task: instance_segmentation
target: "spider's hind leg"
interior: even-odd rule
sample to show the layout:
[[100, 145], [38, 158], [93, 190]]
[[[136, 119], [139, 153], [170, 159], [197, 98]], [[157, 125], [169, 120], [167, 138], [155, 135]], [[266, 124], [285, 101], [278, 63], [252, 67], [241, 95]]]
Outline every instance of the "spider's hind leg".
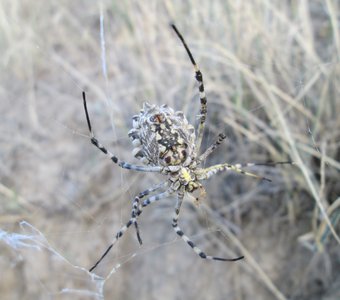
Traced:
[[167, 197], [172, 193], [168, 191], [155, 195], [151, 196], [145, 200], [140, 205], [140, 200], [151, 192], [156, 190], [164, 185], [164, 183], [159, 185], [140, 193], [139, 195], [135, 197], [131, 214], [131, 218], [129, 220], [116, 234], [112, 242], [106, 250], [98, 260], [89, 270], [91, 273], [95, 269], [106, 256], [115, 244], [124, 234], [133, 223], [136, 229], [137, 238], [140, 244], [143, 244], [140, 236], [139, 229], [137, 222], [138, 218], [142, 212], [142, 208], [154, 202]]
[[183, 201], [184, 196], [184, 192], [178, 192], [177, 202], [176, 204], [175, 211], [172, 222], [172, 226], [176, 233], [178, 235], [193, 249], [195, 253], [203, 259], [213, 260], [224, 261], [235, 261], [240, 260], [244, 258], [244, 256], [242, 256], [234, 258], [223, 258], [212, 256], [210, 256], [206, 254], [191, 241], [189, 237], [184, 234], [184, 233], [178, 225], [178, 221], [180, 209]]
[[145, 205], [144, 201], [141, 205], [140, 200], [142, 199], [146, 196], [155, 191], [161, 188], [167, 187], [168, 183], [167, 181], [164, 182], [156, 185], [138, 194], [135, 198], [133, 202], [131, 214], [131, 219], [135, 218], [134, 224], [136, 231], [137, 238], [140, 245], [142, 245], [142, 240], [140, 236], [140, 234], [139, 227], [137, 222], [137, 218], [141, 215], [143, 207], [144, 207], [151, 203], [151, 201], [153, 202], [165, 197], [167, 196], [162, 194], [165, 194], [163, 193], [159, 194], [148, 198], [146, 201], [149, 204]]

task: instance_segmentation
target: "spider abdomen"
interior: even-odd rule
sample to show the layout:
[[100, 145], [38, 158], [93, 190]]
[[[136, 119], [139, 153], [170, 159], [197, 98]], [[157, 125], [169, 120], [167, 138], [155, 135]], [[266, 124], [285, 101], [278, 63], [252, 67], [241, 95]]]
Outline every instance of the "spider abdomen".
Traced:
[[159, 106], [144, 103], [143, 108], [138, 115], [133, 116], [133, 129], [130, 130], [129, 135], [134, 146], [133, 153], [135, 157], [139, 159], [144, 163], [148, 165], [158, 166], [181, 165], [190, 163], [195, 155], [195, 134], [194, 127], [189, 124], [182, 111], [175, 111], [166, 105]]

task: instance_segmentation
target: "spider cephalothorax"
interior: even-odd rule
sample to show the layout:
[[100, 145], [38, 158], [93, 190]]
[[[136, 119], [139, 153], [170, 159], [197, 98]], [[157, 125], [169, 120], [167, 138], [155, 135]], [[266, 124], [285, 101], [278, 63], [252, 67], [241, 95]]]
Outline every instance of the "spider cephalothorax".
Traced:
[[[241, 260], [243, 256], [229, 259], [207, 255], [194, 244], [183, 232], [178, 224], [179, 213], [185, 194], [193, 196], [198, 202], [205, 195], [205, 191], [200, 181], [208, 179], [219, 172], [229, 170], [260, 179], [266, 178], [242, 170], [242, 168], [257, 165], [272, 165], [292, 162], [264, 163], [257, 164], [251, 163], [233, 165], [224, 163], [205, 168], [200, 167], [201, 163], [207, 158], [226, 137], [222, 132], [214, 143], [200, 155], [202, 138], [207, 114], [207, 100], [205, 94], [202, 75], [185, 41], [175, 26], [171, 25], [185, 48], [195, 70], [195, 77], [199, 85], [200, 110], [199, 117], [199, 124], [196, 137], [194, 127], [190, 125], [182, 112], [175, 111], [166, 105], [157, 106], [145, 103], [139, 114], [133, 117], [133, 129], [130, 130], [129, 135], [134, 146], [133, 153], [135, 157], [141, 160], [144, 165], [135, 165], [122, 161], [99, 142], [93, 133], [91, 124], [86, 104], [85, 92], [83, 92], [83, 99], [87, 122], [91, 137], [91, 142], [121, 168], [144, 172], [152, 172], [166, 175], [168, 178], [163, 182], [138, 194], [134, 199], [130, 219], [118, 232], [110, 245], [102, 256], [90, 270], [91, 271], [99, 264], [118, 240], [130, 226], [134, 225], [139, 243], [142, 244], [137, 221], [144, 208], [150, 204], [175, 194], [177, 198], [172, 224], [174, 231], [203, 259], [226, 261], [232, 261]], [[149, 195], [157, 191], [154, 195]]]
[[179, 166], [174, 168], [174, 167], [170, 168], [170, 173], [168, 170], [169, 180], [169, 186], [172, 190], [176, 191], [180, 189], [181, 187], [186, 192], [192, 193], [191, 192], [202, 186], [201, 185], [197, 179], [195, 167], [194, 169], [193, 167], [193, 163], [195, 165], [197, 164], [193, 161], [191, 166], [187, 167]]
[[144, 164], [152, 166], [161, 166], [188, 165], [194, 157], [195, 151], [195, 131], [193, 126], [189, 124], [183, 112], [178, 111], [174, 112], [174, 110], [166, 105], [157, 106], [144, 103], [143, 108], [138, 115], [133, 116], [133, 129], [130, 130], [129, 135], [134, 146], [133, 153], [135, 157], [141, 160]]

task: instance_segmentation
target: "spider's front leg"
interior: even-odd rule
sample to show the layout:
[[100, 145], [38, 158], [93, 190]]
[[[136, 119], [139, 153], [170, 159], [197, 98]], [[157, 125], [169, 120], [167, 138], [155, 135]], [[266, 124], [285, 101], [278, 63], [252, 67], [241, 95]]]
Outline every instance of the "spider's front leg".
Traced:
[[199, 124], [197, 137], [196, 144], [197, 153], [199, 153], [203, 137], [204, 130], [207, 113], [207, 100], [204, 87], [203, 78], [202, 72], [200, 70], [194, 59], [192, 54], [183, 37], [174, 24], [171, 24], [171, 26], [181, 41], [194, 67], [195, 73], [195, 78], [197, 81], [199, 86], [200, 108], [200, 122]]
[[175, 207], [175, 211], [172, 222], [172, 226], [176, 233], [193, 249], [195, 253], [203, 259], [215, 260], [222, 261], [235, 261], [240, 260], [244, 258], [244, 256], [242, 256], [234, 258], [223, 258], [212, 256], [210, 256], [206, 254], [191, 241], [189, 237], [184, 234], [184, 233], [178, 225], [178, 221], [180, 210], [183, 200], [184, 196], [184, 192], [182, 190], [178, 192], [177, 202]]
[[82, 94], [85, 113], [88, 126], [91, 137], [91, 143], [104, 153], [110, 160], [116, 164], [118, 164], [121, 168], [145, 172], [161, 172], [163, 168], [156, 166], [153, 167], [149, 166], [141, 166], [135, 165], [122, 161], [116, 156], [112, 153], [104, 146], [100, 143], [94, 135], [87, 108], [85, 91]]

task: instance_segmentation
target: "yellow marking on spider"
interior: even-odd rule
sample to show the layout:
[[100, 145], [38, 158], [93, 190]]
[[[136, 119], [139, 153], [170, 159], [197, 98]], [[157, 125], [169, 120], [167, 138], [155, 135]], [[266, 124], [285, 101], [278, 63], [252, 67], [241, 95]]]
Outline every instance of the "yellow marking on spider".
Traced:
[[192, 180], [192, 178], [190, 174], [187, 170], [188, 169], [182, 168], [181, 171], [181, 175], [183, 179], [187, 182], [193, 181]]

